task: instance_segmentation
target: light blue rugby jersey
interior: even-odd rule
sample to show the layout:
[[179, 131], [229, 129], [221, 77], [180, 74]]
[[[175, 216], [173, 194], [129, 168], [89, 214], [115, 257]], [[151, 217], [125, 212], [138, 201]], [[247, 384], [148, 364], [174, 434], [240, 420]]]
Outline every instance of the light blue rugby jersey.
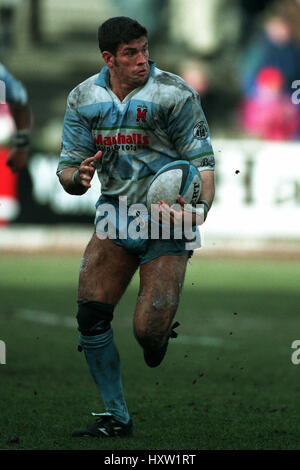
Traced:
[[92, 156], [100, 149], [103, 153], [97, 168], [102, 194], [117, 197], [126, 195], [128, 204], [145, 202], [147, 187], [152, 177], [163, 165], [176, 160], [182, 159], [191, 161], [199, 170], [213, 170], [215, 163], [207, 122], [201, 106], [198, 94], [183, 80], [178, 76], [158, 69], [150, 60], [150, 71], [148, 80], [144, 86], [135, 89], [121, 102], [109, 87], [109, 70], [105, 65], [100, 73], [89, 78], [80, 84], [69, 94], [63, 128], [62, 147], [57, 173], [68, 167], [79, 167], [82, 160]]
[[4, 82], [5, 87], [4, 94], [5, 101], [18, 105], [23, 105], [27, 104], [28, 99], [27, 92], [25, 88], [22, 83], [10, 74], [4, 66], [4, 65], [0, 63], [0, 81]]

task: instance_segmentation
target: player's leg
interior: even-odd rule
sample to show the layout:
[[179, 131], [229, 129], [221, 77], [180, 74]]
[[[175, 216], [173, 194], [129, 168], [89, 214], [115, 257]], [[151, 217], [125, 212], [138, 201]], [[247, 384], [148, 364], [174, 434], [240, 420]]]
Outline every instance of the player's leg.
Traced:
[[81, 261], [78, 289], [78, 301], [85, 299], [92, 301], [97, 301], [115, 305], [117, 304], [127, 287], [139, 264], [138, 257], [130, 253], [123, 248], [115, 244], [112, 240], [108, 239], [100, 240], [95, 233], [87, 246]]
[[140, 288], [134, 318], [134, 329], [137, 340], [144, 349], [146, 363], [151, 367], [157, 366], [162, 360], [166, 351], [169, 339], [172, 332], [172, 323], [178, 307], [186, 269], [188, 253], [180, 255], [161, 256], [140, 266]]
[[[135, 255], [130, 254], [125, 250], [108, 239], [100, 240], [95, 234], [86, 248], [81, 264], [78, 292], [78, 310], [77, 317], [80, 333], [80, 344], [84, 351], [89, 368], [103, 399], [107, 411], [120, 423], [126, 424], [130, 420], [123, 392], [121, 380], [121, 368], [119, 354], [114, 342], [111, 324], [114, 308], [120, 299], [138, 266], [138, 260]], [[72, 436], [99, 435], [99, 429], [91, 427], [75, 431]], [[114, 435], [114, 429], [107, 428], [107, 424], [102, 426], [104, 435]], [[124, 427], [124, 432], [128, 431]]]

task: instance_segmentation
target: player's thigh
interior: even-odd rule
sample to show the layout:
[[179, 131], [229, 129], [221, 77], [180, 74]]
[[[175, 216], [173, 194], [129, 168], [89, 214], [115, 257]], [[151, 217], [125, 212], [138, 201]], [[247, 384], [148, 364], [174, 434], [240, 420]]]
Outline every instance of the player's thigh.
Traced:
[[134, 327], [137, 338], [141, 343], [157, 339], [157, 341], [162, 340], [169, 331], [174, 316], [178, 307], [184, 280], [188, 258], [188, 254], [180, 255], [162, 256], [140, 266], [140, 286], [136, 308], [134, 316]]
[[86, 248], [84, 255], [81, 261], [78, 290], [78, 299], [85, 299], [93, 301], [103, 302], [115, 305], [117, 304], [129, 283], [139, 264], [136, 256], [128, 252], [123, 248], [115, 244], [112, 240], [108, 239], [100, 240], [95, 233]]

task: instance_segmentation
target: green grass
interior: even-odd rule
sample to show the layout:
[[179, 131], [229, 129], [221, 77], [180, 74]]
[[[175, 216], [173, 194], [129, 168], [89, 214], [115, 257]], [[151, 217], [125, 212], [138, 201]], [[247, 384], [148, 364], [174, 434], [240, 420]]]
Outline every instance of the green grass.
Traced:
[[300, 366], [291, 364], [292, 341], [300, 338], [299, 293], [300, 263], [219, 260], [195, 258], [190, 262], [180, 306], [176, 318], [180, 323], [178, 339], [171, 342], [166, 359], [156, 370], [145, 367], [141, 350], [132, 335], [132, 315], [137, 294], [138, 276], [136, 276], [116, 310], [113, 326], [122, 361], [123, 381], [128, 406], [135, 424], [135, 436], [129, 439], [91, 440], [70, 439], [71, 430], [91, 421], [90, 411], [103, 411], [102, 401], [88, 372], [83, 355], [77, 351], [77, 330], [66, 326], [49, 325], [27, 320], [18, 316], [23, 309], [50, 313], [65, 317], [76, 316], [76, 291], [80, 256], [2, 255], [0, 261], [0, 339], [6, 342], [7, 364], [0, 366], [0, 449], [66, 449], [141, 450], [262, 449], [300, 449], [299, 439], [300, 409]]

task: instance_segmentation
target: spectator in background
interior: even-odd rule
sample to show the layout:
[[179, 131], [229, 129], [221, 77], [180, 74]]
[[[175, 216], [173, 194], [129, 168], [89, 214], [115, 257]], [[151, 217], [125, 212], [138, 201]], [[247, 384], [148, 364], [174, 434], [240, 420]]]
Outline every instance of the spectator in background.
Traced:
[[209, 87], [209, 80], [207, 67], [202, 63], [198, 60], [189, 60], [182, 62], [180, 72], [180, 76], [191, 86], [199, 93], [200, 97], [204, 96], [208, 93]]
[[12, 142], [12, 148], [6, 163], [10, 167], [13, 172], [17, 172], [26, 166], [28, 158], [30, 131], [30, 110], [28, 104], [28, 99], [26, 90], [21, 82], [17, 80], [8, 72], [4, 66], [0, 63], [0, 81], [5, 85], [1, 87], [4, 92], [4, 102], [0, 107], [0, 113], [2, 108], [2, 112], [7, 114], [7, 105], [13, 119], [15, 127], [15, 130]]
[[274, 14], [278, 15], [284, 18], [288, 22], [291, 33], [294, 39], [300, 44], [300, 0], [277, 0], [274, 7]]
[[291, 83], [300, 76], [300, 49], [297, 41], [294, 37], [289, 22], [283, 16], [271, 15], [265, 22], [262, 34], [249, 48], [244, 55], [241, 72], [241, 86], [243, 94], [241, 119], [244, 130], [258, 137], [280, 140], [294, 139], [299, 137], [299, 110], [291, 101], [292, 90]]
[[266, 66], [276, 67], [282, 73], [285, 80], [285, 88], [287, 92], [291, 93], [291, 84], [296, 78], [300, 77], [300, 50], [299, 45], [292, 33], [291, 27], [288, 21], [282, 16], [271, 16], [266, 21], [262, 32], [258, 39], [253, 42], [245, 52], [242, 65], [241, 76], [241, 84], [243, 92], [247, 96], [253, 96], [256, 92], [256, 81], [258, 73]]
[[213, 74], [209, 67], [205, 62], [198, 59], [190, 58], [181, 62], [178, 72], [185, 82], [189, 84], [199, 95], [203, 109], [205, 109], [206, 116], [210, 117], [206, 119], [213, 121], [216, 128], [216, 122], [218, 118], [220, 105], [220, 97], [215, 88], [215, 84], [213, 81]]
[[257, 32], [260, 27], [259, 20], [266, 10], [273, 7], [275, 0], [239, 0], [240, 9], [241, 13], [241, 25], [239, 43], [241, 47], [245, 47], [251, 39]]
[[290, 140], [299, 137], [300, 121], [300, 116], [298, 108], [291, 102], [290, 95], [284, 90], [285, 86], [285, 82], [284, 77], [281, 71], [274, 67], [264, 67], [258, 74], [255, 83], [255, 91], [254, 95], [246, 98], [242, 107], [242, 120], [245, 131], [254, 136], [265, 139], [274, 140]]

